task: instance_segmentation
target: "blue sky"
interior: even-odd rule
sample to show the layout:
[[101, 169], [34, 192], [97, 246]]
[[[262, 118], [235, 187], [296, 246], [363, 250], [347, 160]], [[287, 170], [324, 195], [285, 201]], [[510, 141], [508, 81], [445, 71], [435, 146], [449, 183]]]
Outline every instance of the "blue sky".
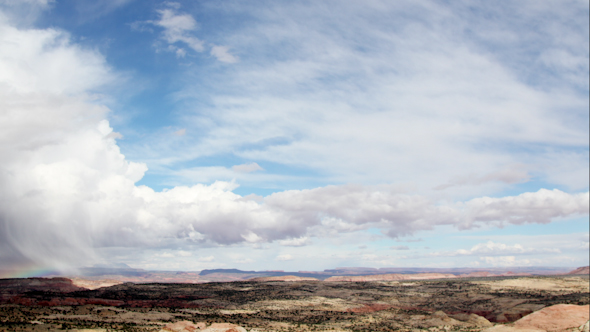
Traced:
[[572, 266], [588, 265], [589, 103], [589, 10], [587, 1], [454, 2], [438, 1], [266, 1], [0, 0], [0, 100], [1, 123], [0, 210], [0, 263], [10, 269], [71, 269], [95, 264], [126, 263], [137, 268], [183, 270], [219, 268], [309, 270], [348, 266]]

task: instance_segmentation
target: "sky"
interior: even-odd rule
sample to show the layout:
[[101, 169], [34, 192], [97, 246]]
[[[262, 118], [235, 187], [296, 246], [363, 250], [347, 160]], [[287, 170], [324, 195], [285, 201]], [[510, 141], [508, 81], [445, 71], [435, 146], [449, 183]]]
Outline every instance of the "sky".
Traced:
[[122, 263], [139, 269], [195, 271], [216, 268], [251, 270], [319, 270], [341, 267], [491, 267], [536, 266], [577, 267], [589, 264], [589, 3], [585, 0], [510, 1], [352, 0], [293, 1], [181, 0], [0, 0], [0, 266], [5, 276], [50, 271], [75, 272], [78, 267]]

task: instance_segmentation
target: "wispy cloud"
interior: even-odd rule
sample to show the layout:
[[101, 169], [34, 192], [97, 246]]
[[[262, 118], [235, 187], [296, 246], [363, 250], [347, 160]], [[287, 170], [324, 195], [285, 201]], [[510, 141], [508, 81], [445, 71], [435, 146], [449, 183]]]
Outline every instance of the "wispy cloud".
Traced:
[[232, 166], [232, 170], [236, 172], [243, 173], [249, 173], [257, 171], [260, 171], [265, 170], [253, 161], [252, 163], [237, 165]]
[[284, 254], [276, 257], [276, 260], [281, 261], [290, 261], [294, 259], [294, 257], [292, 255], [288, 254]]
[[487, 242], [478, 244], [467, 250], [461, 249], [455, 251], [437, 252], [430, 253], [429, 255], [439, 257], [468, 256], [479, 256], [483, 257], [504, 256], [524, 255], [547, 254], [551, 254], [562, 253], [558, 248], [526, 248], [519, 244], [509, 245], [502, 243], [497, 243], [490, 241]]
[[287, 239], [278, 241], [279, 244], [283, 246], [298, 247], [299, 247], [312, 244], [312, 243], [309, 238], [309, 237], [306, 236], [304, 237], [289, 239]]
[[[530, 180], [550, 182], [554, 187], [586, 190], [580, 183], [587, 183], [587, 108], [586, 83], [568, 78], [569, 69], [549, 69], [539, 55], [550, 49], [558, 49], [574, 58], [587, 58], [587, 51], [570, 43], [585, 45], [588, 33], [572, 26], [570, 17], [584, 21], [579, 1], [556, 11], [547, 6], [530, 3], [511, 6], [510, 10], [486, 5], [474, 13], [459, 3], [448, 6], [428, 1], [419, 3], [402, 1], [395, 4], [376, 2], [371, 5], [349, 3], [330, 6], [294, 3], [269, 4], [265, 7], [236, 4], [234, 10], [247, 17], [255, 17], [255, 23], [224, 36], [244, 55], [232, 72], [212, 71], [206, 77], [196, 72], [182, 76], [188, 84], [177, 95], [188, 102], [206, 87], [213, 104], [208, 112], [194, 112], [188, 107], [181, 120], [199, 129], [191, 146], [182, 146], [182, 153], [172, 156], [177, 164], [204, 157], [231, 154], [246, 160], [256, 160], [313, 170], [322, 183], [410, 183], [421, 192], [427, 193], [434, 187], [448, 190], [435, 194], [454, 199], [499, 192]], [[167, 152], [179, 150], [165, 145], [153, 145], [149, 152], [138, 146], [137, 157], [153, 155], [168, 161]], [[540, 15], [550, 20], [553, 28], [548, 32], [530, 30]], [[504, 20], [491, 20], [485, 12], [495, 13]], [[587, 67], [580, 67], [580, 77], [587, 77]], [[568, 36], [568, 44], [557, 35]]]
[[409, 247], [407, 246], [393, 246], [391, 247], [390, 248], [390, 249], [395, 250], [409, 250]]
[[195, 36], [197, 30], [199, 30], [199, 25], [195, 19], [191, 14], [180, 12], [181, 7], [180, 3], [174, 2], [164, 2], [164, 8], [155, 10], [159, 17], [157, 20], [139, 21], [131, 23], [131, 28], [138, 31], [151, 31], [147, 26], [150, 25], [163, 29], [160, 36], [161, 40], [167, 43], [167, 47], [161, 48], [163, 50], [167, 50], [175, 53], [180, 58], [186, 57], [187, 53], [186, 47], [198, 53], [204, 52], [206, 49], [210, 49], [210, 54], [215, 57], [218, 61], [226, 63], [235, 63], [239, 61], [238, 57], [230, 53], [228, 46], [209, 44]]
[[509, 184], [520, 183], [528, 181], [531, 177], [525, 169], [523, 165], [515, 165], [512, 167], [508, 168], [481, 176], [474, 175], [460, 176], [453, 179], [447, 184], [436, 186], [434, 190], [443, 190], [454, 186], [471, 185], [480, 185], [489, 182], [497, 181]]
[[173, 134], [177, 136], [182, 136], [186, 135], [186, 129], [184, 128], [182, 129], [180, 129], [174, 132]]
[[211, 55], [215, 56], [219, 61], [227, 63], [234, 63], [238, 62], [238, 57], [235, 56], [229, 53], [229, 48], [226, 46], [218, 46], [214, 45], [211, 49]]
[[189, 47], [195, 51], [200, 52], [204, 50], [203, 42], [199, 39], [191, 35], [193, 31], [197, 30], [197, 23], [191, 15], [187, 14], [178, 14], [174, 8], [167, 8], [165, 9], [157, 10], [157, 12], [160, 16], [159, 20], [153, 21], [151, 23], [164, 29], [162, 33], [162, 37], [168, 44], [182, 43]]

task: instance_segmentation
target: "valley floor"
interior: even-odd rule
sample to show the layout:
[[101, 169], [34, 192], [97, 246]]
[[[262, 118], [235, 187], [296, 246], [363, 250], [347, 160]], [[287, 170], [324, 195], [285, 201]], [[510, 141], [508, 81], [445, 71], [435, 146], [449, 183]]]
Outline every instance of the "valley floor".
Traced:
[[[0, 331], [44, 331], [93, 329], [99, 331], [160, 331], [168, 326], [168, 330], [179, 329], [170, 323], [187, 321], [209, 326], [214, 323], [231, 323], [242, 327], [247, 331], [432, 331], [481, 331], [496, 325], [509, 324], [538, 310], [558, 304], [571, 304], [587, 307], [590, 301], [590, 284], [587, 276], [569, 277], [539, 277], [463, 279], [401, 282], [333, 282], [311, 281], [284, 282], [280, 281], [191, 284], [124, 284], [92, 290], [61, 293], [46, 291], [28, 291], [21, 294], [5, 295], [0, 306]], [[578, 331], [576, 323], [569, 331]]]

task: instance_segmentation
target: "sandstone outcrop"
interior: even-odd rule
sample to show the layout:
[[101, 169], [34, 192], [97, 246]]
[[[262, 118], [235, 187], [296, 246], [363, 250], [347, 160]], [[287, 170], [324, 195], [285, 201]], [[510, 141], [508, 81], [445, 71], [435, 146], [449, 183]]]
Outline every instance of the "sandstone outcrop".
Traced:
[[172, 323], [168, 324], [161, 329], [160, 332], [193, 332], [197, 331], [202, 332], [247, 332], [245, 329], [237, 325], [229, 323], [213, 323], [211, 326], [207, 327], [205, 323], [201, 322], [195, 324], [195, 323], [188, 321], [178, 321], [180, 322]]
[[261, 282], [274, 281], [318, 281], [320, 280], [315, 278], [309, 277], [302, 277], [290, 275], [286, 276], [280, 276], [262, 277], [258, 277], [250, 279], [247, 280], [250, 281]]
[[517, 321], [517, 320], [545, 307], [544, 305], [534, 304], [520, 304], [506, 310], [497, 315], [494, 320], [498, 323], [504, 323], [513, 322]]
[[436, 311], [429, 317], [424, 318], [422, 321], [422, 326], [427, 328], [441, 326], [453, 326], [462, 325], [464, 324], [460, 321], [450, 317], [442, 311]]
[[248, 332], [243, 328], [237, 325], [228, 323], [215, 323], [202, 331], [204, 332]]
[[356, 282], [379, 281], [386, 281], [409, 280], [422, 280], [439, 279], [456, 278], [458, 277], [452, 274], [430, 273], [419, 273], [415, 274], [386, 274], [376, 275], [354, 276], [335, 276], [325, 279], [325, 281], [330, 282]]
[[586, 266], [584, 267], [580, 267], [575, 270], [572, 271], [566, 274], [570, 275], [586, 275], [590, 274], [590, 266]]
[[460, 314], [451, 314], [450, 317], [467, 323], [473, 325], [477, 327], [492, 327], [493, 325], [492, 323], [485, 318], [476, 314], [458, 313]]
[[188, 321], [181, 321], [177, 322], [168, 324], [161, 329], [160, 332], [189, 332], [200, 331], [206, 328], [206, 324], [201, 322], [195, 324], [195, 323]]
[[502, 273], [494, 273], [487, 271], [479, 271], [477, 272], [472, 272], [465, 274], [460, 274], [459, 277], [464, 278], [471, 278], [492, 277], [505, 277], [526, 276], [532, 276], [532, 274], [524, 272], [520, 272], [516, 273], [510, 271]]
[[108, 287], [120, 284], [124, 283], [123, 282], [118, 280], [110, 279], [105, 279], [93, 280], [78, 278], [73, 278], [72, 281], [73, 285], [87, 289], [93, 290], [96, 289], [104, 287]]
[[504, 325], [497, 325], [495, 326], [484, 330], [481, 332], [546, 332], [545, 330], [535, 329], [518, 328], [516, 327]]
[[590, 305], [578, 306], [580, 305], [563, 304], [559, 304], [544, 308], [524, 317], [513, 323], [513, 327], [524, 329], [537, 329], [551, 332], [554, 331], [565, 331], [573, 328], [577, 328], [586, 323], [590, 318]]

